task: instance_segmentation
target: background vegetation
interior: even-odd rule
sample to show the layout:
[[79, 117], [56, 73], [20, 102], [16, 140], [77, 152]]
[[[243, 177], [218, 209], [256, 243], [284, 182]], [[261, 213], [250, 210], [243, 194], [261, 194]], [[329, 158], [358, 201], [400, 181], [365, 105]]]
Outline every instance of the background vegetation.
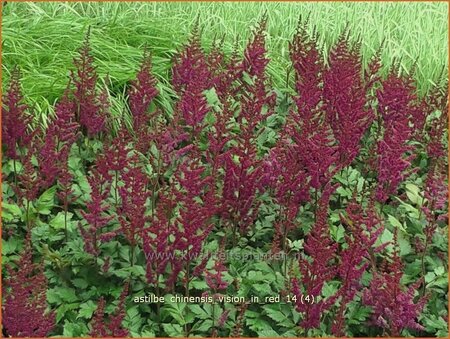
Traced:
[[8, 3], [3, 10], [2, 35], [2, 48], [3, 86], [7, 81], [13, 65], [18, 64], [22, 69], [24, 90], [40, 112], [45, 114], [60, 96], [66, 85], [67, 77], [61, 76], [68, 73], [77, 49], [82, 43], [87, 27], [91, 25], [93, 54], [97, 62], [98, 72], [113, 93], [113, 111], [119, 109], [125, 83], [132, 77], [142, 55], [142, 48], [147, 45], [153, 56], [153, 70], [159, 82], [160, 102], [167, 110], [171, 110], [169, 98], [173, 93], [168, 83], [171, 61], [176, 51], [186, 40], [198, 15], [202, 29], [203, 46], [208, 49], [214, 38], [225, 36], [223, 50], [229, 54], [236, 43], [241, 52], [251, 33], [250, 29], [266, 10], [269, 18], [267, 44], [270, 61], [268, 71], [278, 89], [286, 90], [286, 70], [290, 67], [288, 55], [288, 43], [295, 29], [299, 16], [310, 16], [310, 22], [316, 27], [324, 50], [328, 50], [347, 23], [352, 32], [358, 32], [362, 41], [363, 59], [367, 60], [384, 40], [385, 47], [382, 53], [383, 65], [389, 66], [393, 60], [401, 60], [402, 69], [409, 70], [413, 63], [417, 63], [416, 77], [420, 93], [426, 93], [443, 69], [447, 70], [447, 47], [448, 35], [447, 16], [448, 4], [444, 2], [392, 3], [256, 3], [227, 2], [223, 3], [184, 2], [124, 3], [29, 3]]

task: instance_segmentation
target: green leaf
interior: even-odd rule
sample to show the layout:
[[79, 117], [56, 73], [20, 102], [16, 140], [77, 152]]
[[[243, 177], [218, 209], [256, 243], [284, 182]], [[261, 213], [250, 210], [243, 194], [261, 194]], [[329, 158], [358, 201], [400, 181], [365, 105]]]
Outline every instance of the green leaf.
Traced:
[[58, 288], [57, 291], [58, 296], [64, 301], [70, 303], [78, 300], [78, 298], [76, 294], [74, 289], [68, 288]]
[[80, 309], [78, 314], [77, 319], [81, 317], [83, 318], [90, 319], [97, 308], [97, 305], [92, 301], [90, 300], [80, 305]]
[[86, 289], [88, 286], [88, 282], [87, 284], [86, 280], [79, 278], [75, 278], [77, 279], [73, 279], [72, 282], [75, 287], [82, 289]]
[[178, 324], [162, 324], [164, 330], [168, 337], [182, 337], [184, 336], [182, 326]]
[[279, 334], [275, 331], [272, 329], [265, 329], [267, 330], [263, 330], [259, 331], [258, 336], [258, 337], [265, 338], [273, 338], [280, 337], [280, 334]]
[[[65, 227], [65, 213], [63, 212], [58, 212], [58, 213], [54, 218], [50, 220], [49, 225], [50, 226], [55, 229], [57, 230], [64, 229]], [[72, 213], [68, 212], [67, 215], [67, 221], [68, 229], [71, 224], [70, 221], [73, 215]]]
[[388, 219], [391, 225], [395, 227], [395, 228], [399, 228], [402, 231], [406, 233], [407, 232], [405, 226], [397, 219], [393, 216], [392, 215], [388, 215]]
[[4, 201], [2, 201], [2, 219], [7, 222], [11, 222], [16, 219], [20, 219], [21, 215], [22, 217], [22, 212], [19, 206], [15, 204], [10, 204]]
[[51, 209], [54, 205], [54, 201], [56, 192], [56, 186], [52, 186], [52, 187], [46, 190], [39, 198], [36, 203], [36, 211], [40, 214], [48, 215], [49, 214]]
[[16, 238], [12, 238], [12, 237], [7, 240], [3, 239], [2, 240], [2, 255], [8, 255], [13, 253], [17, 251], [19, 247], [20, 243], [20, 241]]
[[405, 186], [406, 190], [406, 194], [408, 198], [413, 204], [420, 205], [422, 204], [422, 198], [420, 195], [420, 191], [419, 187], [414, 184], [410, 183], [407, 183]]
[[220, 101], [217, 95], [215, 88], [214, 87], [210, 89], [208, 89], [203, 92], [206, 98], [207, 102], [210, 107], [218, 106], [220, 103]]

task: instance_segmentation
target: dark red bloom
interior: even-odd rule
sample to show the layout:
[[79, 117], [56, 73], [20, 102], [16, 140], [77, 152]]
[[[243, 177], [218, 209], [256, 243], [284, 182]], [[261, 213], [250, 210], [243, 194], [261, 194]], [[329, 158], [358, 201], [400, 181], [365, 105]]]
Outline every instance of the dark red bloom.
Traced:
[[369, 266], [371, 266], [376, 269], [376, 261], [375, 254], [384, 249], [387, 244], [382, 244], [379, 246], [375, 246], [376, 242], [384, 229], [381, 218], [377, 215], [374, 203], [374, 199], [370, 199], [368, 208], [364, 209], [361, 203], [357, 203], [356, 194], [346, 208], [346, 217], [341, 215], [341, 222], [346, 228], [345, 242], [346, 246], [340, 253], [340, 262], [338, 266], [337, 273], [341, 280], [342, 284], [335, 297], [339, 299], [339, 307], [332, 325], [332, 333], [336, 336], [345, 336], [345, 313], [348, 303], [354, 299], [357, 293], [362, 288], [361, 281], [363, 275]]
[[401, 282], [403, 274], [403, 264], [399, 255], [398, 245], [395, 238], [395, 250], [385, 264], [385, 268], [381, 271], [375, 271], [369, 287], [364, 290], [362, 300], [365, 305], [371, 306], [372, 310], [372, 324], [385, 330], [389, 336], [397, 337], [401, 335], [404, 329], [410, 329], [420, 331], [424, 329], [416, 320], [425, 305], [427, 298], [422, 296], [415, 302], [415, 293], [423, 281], [419, 280], [406, 288]]
[[[300, 325], [304, 329], [318, 328], [322, 314], [332, 306], [336, 298], [332, 297], [324, 300], [320, 299], [322, 290], [325, 282], [329, 281], [335, 277], [337, 272], [337, 268], [335, 264], [337, 244], [331, 239], [328, 222], [328, 209], [330, 197], [337, 187], [328, 184], [324, 189], [319, 201], [318, 207], [317, 220], [306, 240], [304, 245], [305, 251], [309, 258], [304, 257], [299, 260], [301, 278], [292, 278], [292, 291], [296, 298], [295, 309], [304, 315]], [[309, 302], [304, 302], [302, 295], [308, 296], [314, 299], [314, 303]]]
[[136, 157], [130, 157], [128, 164], [121, 173], [121, 178], [124, 184], [118, 188], [121, 200], [121, 204], [118, 208], [118, 217], [120, 224], [120, 228], [119, 232], [123, 234], [131, 246], [132, 250], [131, 259], [131, 265], [134, 265], [134, 251], [135, 247], [139, 242], [143, 235], [144, 229], [149, 218], [146, 214], [148, 198], [151, 192], [147, 189], [149, 180], [147, 175], [144, 172]]
[[71, 72], [71, 77], [72, 81], [75, 86], [74, 97], [75, 103], [77, 110], [77, 120], [85, 133], [89, 136], [95, 135], [105, 130], [106, 126], [106, 118], [104, 101], [97, 93], [96, 87], [98, 76], [95, 68], [93, 64], [94, 59], [91, 53], [91, 49], [89, 40], [90, 34], [90, 30], [88, 30], [86, 37], [79, 51], [79, 57], [73, 60], [76, 70]]
[[12, 159], [18, 159], [20, 155], [19, 152], [20, 148], [27, 147], [32, 136], [29, 129], [33, 117], [27, 113], [28, 107], [24, 102], [24, 100], [20, 83], [21, 74], [19, 68], [15, 67], [12, 71], [9, 86], [3, 97], [2, 104], [2, 144], [7, 147], [5, 154]]
[[[360, 43], [358, 42], [351, 45], [346, 31], [344, 31], [335, 45], [330, 51], [328, 59], [328, 66], [324, 73], [323, 82], [324, 80], [323, 89], [324, 107], [326, 112], [326, 117], [333, 131], [333, 135], [338, 145], [340, 166], [345, 167], [351, 163], [359, 153], [360, 147], [360, 142], [364, 134], [375, 117], [374, 113], [368, 103], [367, 87], [363, 80], [362, 67], [362, 57], [360, 51]], [[371, 73], [377, 69], [373, 66], [369, 68]], [[370, 74], [370, 81], [372, 81], [376, 74]]]
[[90, 201], [85, 203], [87, 211], [82, 211], [83, 218], [87, 221], [88, 227], [86, 228], [80, 225], [80, 232], [84, 240], [85, 251], [97, 257], [99, 253], [98, 244], [103, 240], [110, 240], [108, 239], [103, 239], [104, 236], [109, 237], [103, 230], [113, 218], [113, 217], [107, 214], [107, 213], [111, 207], [105, 202], [110, 193], [111, 188], [111, 184], [108, 177], [104, 177], [98, 169], [94, 168], [88, 177], [89, 186], [91, 187]]
[[292, 143], [291, 148], [299, 162], [303, 164], [304, 169], [309, 178], [309, 185], [317, 190], [326, 184], [337, 170], [338, 154], [333, 133], [325, 118], [323, 85], [325, 70], [324, 60], [317, 45], [317, 37], [307, 33], [305, 24], [300, 22], [296, 33], [290, 47], [290, 58], [295, 71], [295, 88], [298, 94], [293, 98], [296, 106], [287, 119], [287, 123], [280, 139], [281, 143], [285, 142]]
[[102, 296], [99, 300], [98, 305], [93, 318], [91, 322], [91, 330], [89, 334], [92, 337], [97, 337], [101, 338], [106, 337], [120, 337], [124, 338], [129, 336], [129, 332], [127, 329], [123, 328], [122, 323], [124, 319], [126, 314], [125, 305], [129, 287], [129, 283], [127, 281], [119, 298], [119, 302], [114, 314], [109, 316], [109, 320], [105, 320], [105, 300]]
[[8, 335], [14, 337], [48, 337], [55, 325], [55, 312], [47, 310], [46, 294], [47, 290], [47, 279], [44, 273], [44, 269], [43, 264], [37, 264], [33, 263], [32, 256], [33, 250], [31, 242], [31, 233], [29, 232], [25, 240], [25, 246], [20, 259], [16, 262], [18, 269], [17, 271], [10, 266], [7, 267], [8, 276], [5, 281], [3, 289], [5, 298], [3, 305], [2, 323]]
[[408, 144], [412, 132], [409, 113], [416, 99], [414, 93], [415, 89], [413, 81], [410, 77], [397, 75], [397, 71], [394, 66], [389, 74], [387, 79], [383, 80], [381, 89], [377, 90], [378, 106], [378, 111], [382, 120], [381, 127], [384, 129], [383, 138], [377, 142], [377, 156], [378, 185], [376, 197], [378, 201], [382, 202], [386, 201], [391, 194], [395, 194], [399, 185], [409, 174], [407, 170], [409, 168], [414, 155], [411, 154], [413, 147]]

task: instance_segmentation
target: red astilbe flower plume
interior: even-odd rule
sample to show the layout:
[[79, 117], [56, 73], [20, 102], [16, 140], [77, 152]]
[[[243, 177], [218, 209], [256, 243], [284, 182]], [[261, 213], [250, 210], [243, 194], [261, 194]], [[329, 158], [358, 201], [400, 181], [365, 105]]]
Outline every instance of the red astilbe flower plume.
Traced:
[[[205, 280], [209, 288], [216, 293], [217, 291], [224, 290], [229, 286], [228, 282], [224, 280], [223, 274], [228, 271], [225, 265], [224, 266], [224, 262], [225, 252], [224, 254], [225, 241], [222, 241], [218, 250], [218, 255], [214, 260], [214, 264], [212, 269], [208, 270], [203, 267], [205, 271]], [[204, 260], [206, 267], [207, 260]]]
[[7, 276], [3, 288], [3, 293], [5, 300], [2, 307], [3, 311], [2, 324], [8, 336], [15, 337], [48, 337], [55, 325], [55, 311], [47, 311], [46, 293], [47, 289], [47, 279], [44, 273], [43, 264], [37, 264], [33, 263], [32, 256], [33, 251], [31, 241], [31, 233], [28, 231], [25, 241], [25, 246], [22, 254], [20, 258], [16, 263], [18, 267], [17, 271], [10, 266], [7, 266]]
[[253, 223], [259, 208], [259, 204], [256, 199], [258, 194], [264, 191], [264, 179], [262, 175], [263, 167], [263, 162], [258, 156], [256, 139], [261, 131], [260, 124], [266, 119], [273, 114], [276, 97], [275, 93], [269, 91], [268, 80], [266, 74], [266, 67], [269, 61], [266, 57], [265, 38], [265, 31], [268, 17], [264, 16], [255, 30], [252, 38], [245, 49], [244, 58], [241, 67], [249, 79], [241, 79], [236, 97], [239, 107], [236, 118], [236, 123], [240, 126], [240, 131], [232, 136], [235, 146], [222, 156], [223, 166], [225, 171], [221, 201], [217, 203], [221, 206], [220, 215], [233, 230], [233, 243], [236, 239], [236, 230], [239, 230], [241, 234], [245, 234]]
[[198, 18], [188, 43], [180, 53], [176, 56], [172, 70], [172, 84], [175, 90], [180, 97], [176, 107], [175, 115], [175, 119], [183, 124], [191, 135], [191, 139], [196, 138], [203, 128], [203, 121], [209, 110], [206, 98], [203, 92], [211, 87], [211, 74], [208, 67], [206, 56], [201, 47], [201, 35], [199, 31]]
[[307, 176], [300, 158], [296, 156], [295, 146], [288, 140], [277, 143], [279, 144], [272, 149], [267, 160], [266, 159], [264, 168], [265, 176], [268, 177], [268, 185], [272, 190], [275, 201], [280, 206], [279, 218], [275, 224], [275, 232], [273, 242], [273, 251], [277, 252], [281, 249], [286, 250], [286, 239], [290, 231], [297, 227], [297, 223], [296, 219], [302, 203], [305, 203], [309, 198], [309, 185]]
[[176, 92], [180, 95], [184, 92], [188, 92], [191, 86], [198, 86], [205, 89], [210, 87], [210, 79], [211, 79], [207, 64], [207, 60], [201, 46], [201, 34], [199, 30], [199, 23], [198, 18], [194, 26], [190, 37], [188, 43], [184, 46], [183, 50], [178, 53], [174, 59], [174, 64], [172, 68], [172, 84]]
[[149, 181], [148, 177], [143, 171], [143, 169], [136, 156], [131, 156], [129, 162], [122, 172], [121, 177], [124, 185], [119, 187], [119, 193], [121, 200], [121, 204], [118, 208], [118, 216], [120, 224], [120, 228], [119, 232], [123, 234], [131, 246], [131, 265], [134, 265], [134, 249], [142, 237], [142, 234], [149, 218], [146, 214], [147, 202], [151, 192], [147, 189]]
[[103, 230], [113, 218], [113, 216], [108, 215], [107, 212], [111, 208], [106, 202], [111, 190], [110, 178], [104, 176], [97, 168], [93, 168], [88, 178], [89, 185], [91, 189], [90, 197], [90, 201], [86, 203], [86, 211], [81, 211], [83, 218], [88, 222], [88, 227], [79, 226], [80, 232], [84, 240], [84, 247], [87, 253], [97, 257], [99, 253], [99, 241], [107, 241], [116, 234], [110, 232], [103, 232]]
[[[299, 264], [301, 276], [300, 279], [294, 277], [292, 280], [292, 292], [297, 298], [295, 306], [296, 311], [304, 314], [300, 326], [305, 329], [319, 328], [321, 315], [335, 302], [335, 296], [325, 300], [320, 299], [321, 294], [324, 283], [331, 280], [336, 276], [337, 270], [335, 264], [337, 245], [332, 239], [330, 235], [328, 221], [328, 208], [330, 197], [337, 187], [328, 184], [324, 189], [319, 201], [319, 207], [317, 215], [317, 220], [305, 242], [304, 248], [309, 257], [304, 257], [299, 260]], [[307, 295], [314, 298], [314, 303], [303, 302], [302, 295]]]
[[366, 209], [363, 208], [362, 203], [357, 203], [355, 194], [352, 201], [350, 201], [346, 209], [346, 216], [341, 215], [341, 223], [345, 225], [348, 232], [345, 236], [346, 247], [340, 253], [340, 262], [338, 266], [337, 273], [341, 280], [342, 284], [334, 298], [339, 298], [340, 304], [331, 328], [333, 335], [338, 336], [345, 336], [345, 313], [348, 303], [352, 301], [356, 295], [361, 289], [361, 278], [369, 266], [376, 267], [376, 261], [375, 254], [379, 252], [386, 247], [387, 243], [377, 246], [375, 244], [384, 229], [381, 218], [377, 214], [374, 203], [374, 199], [371, 197]]
[[[428, 169], [425, 180], [425, 184], [424, 197], [426, 201], [422, 207], [422, 210], [426, 216], [427, 224], [424, 229], [425, 241], [422, 251], [424, 257], [438, 227], [439, 220], [448, 224], [448, 215], [444, 212], [448, 211], [448, 192], [447, 188], [448, 184], [448, 159], [446, 146], [444, 142], [448, 124], [448, 87], [448, 81], [444, 85], [436, 85], [428, 95], [427, 102], [430, 112], [439, 111], [440, 115], [429, 121], [428, 127], [424, 139], [429, 162]], [[422, 256], [422, 274], [424, 274], [425, 267]]]
[[150, 116], [148, 112], [150, 105], [159, 92], [156, 88], [156, 81], [151, 72], [152, 71], [151, 56], [149, 52], [145, 51], [139, 70], [136, 76], [136, 79], [131, 82], [131, 86], [128, 93], [129, 95], [129, 102], [130, 108], [133, 118], [133, 125], [136, 131], [139, 127], [139, 126], [148, 124]]
[[[338, 144], [340, 166], [344, 167], [350, 164], [358, 154], [360, 149], [360, 142], [364, 134], [375, 117], [374, 113], [368, 105], [368, 89], [363, 80], [362, 57], [360, 51], [360, 41], [350, 45], [347, 29], [345, 30], [331, 50], [328, 59], [328, 66], [325, 71], [323, 79], [324, 80], [323, 89], [324, 104], [326, 112], [326, 117], [333, 131], [334, 137]], [[367, 74], [369, 77], [369, 81], [372, 81], [376, 74]], [[371, 65], [368, 72], [373, 73], [376, 69]], [[372, 64], [377, 65], [376, 59]]]
[[282, 132], [283, 136], [279, 142], [291, 140], [293, 144], [292, 149], [303, 164], [310, 179], [310, 186], [317, 190], [328, 182], [336, 170], [332, 171], [332, 166], [337, 163], [338, 155], [332, 131], [324, 118], [323, 95], [323, 87], [325, 68], [324, 60], [317, 45], [317, 36], [308, 34], [306, 30], [306, 24], [300, 21], [295, 35], [290, 45], [290, 57], [295, 73], [295, 87], [297, 95], [293, 97], [297, 109], [291, 111], [285, 127]]
[[262, 190], [263, 167], [251, 158], [253, 154], [249, 155], [242, 153], [237, 160], [232, 154], [228, 153], [224, 155], [224, 168], [225, 172], [223, 184], [223, 189], [220, 204], [219, 214], [224, 220], [226, 225], [232, 228], [234, 237], [233, 242], [235, 242], [236, 232], [239, 231], [242, 235], [245, 234], [253, 223], [258, 213], [260, 203], [256, 201], [257, 194]]
[[128, 92], [129, 96], [129, 103], [130, 109], [133, 119], [133, 129], [135, 134], [136, 144], [136, 148], [143, 153], [146, 152], [150, 144], [151, 134], [149, 130], [149, 124], [154, 114], [150, 114], [149, 110], [152, 102], [159, 93], [156, 87], [156, 80], [152, 74], [151, 54], [145, 49], [141, 64], [135, 80], [131, 81], [131, 86]]
[[376, 195], [377, 200], [381, 202], [385, 202], [391, 194], [395, 194], [399, 185], [410, 173], [408, 169], [414, 156], [409, 154], [414, 148], [407, 144], [412, 132], [410, 124], [409, 113], [413, 105], [416, 98], [414, 94], [415, 90], [412, 78], [402, 75], [397, 75], [396, 67], [393, 67], [386, 79], [382, 81], [382, 88], [377, 91], [378, 104], [379, 113], [382, 119], [382, 126], [384, 129], [383, 138], [377, 142], [377, 151], [378, 157], [377, 161], [378, 181], [378, 185]]
[[17, 200], [19, 204], [23, 205], [25, 199], [26, 202], [27, 209], [28, 211], [28, 203], [35, 200], [38, 196], [42, 187], [42, 179], [39, 173], [39, 169], [35, 165], [33, 160], [35, 154], [38, 154], [39, 147], [41, 146], [41, 142], [39, 139], [39, 134], [43, 134], [39, 126], [35, 131], [32, 132], [32, 138], [27, 146], [27, 150], [25, 154], [21, 154], [21, 161], [23, 168], [21, 172], [17, 176], [17, 183], [12, 186], [18, 198]]
[[232, 52], [231, 57], [227, 59], [223, 51], [220, 47], [224, 42], [224, 37], [218, 41], [214, 40], [211, 50], [207, 57], [207, 64], [212, 78], [211, 83], [211, 87], [214, 87], [220, 102], [224, 103], [228, 97], [232, 97], [236, 93], [238, 85], [237, 81], [242, 75], [242, 65], [239, 61], [239, 58], [236, 47]]
[[175, 230], [171, 221], [171, 217], [168, 212], [175, 208], [177, 203], [174, 196], [162, 190], [158, 196], [159, 200], [155, 215], [152, 218], [150, 226], [143, 231], [143, 248], [146, 259], [146, 274], [147, 282], [159, 289], [159, 277], [163, 275], [166, 271], [166, 269], [173, 261], [175, 257], [172, 238], [175, 238]]
[[267, 74], [267, 66], [270, 60], [266, 56], [266, 52], [265, 42], [266, 36], [267, 16], [265, 15], [260, 21], [253, 33], [253, 37], [247, 45], [244, 52], [244, 59], [241, 67], [243, 72], [247, 73], [250, 79], [245, 80], [241, 79], [240, 98], [240, 111], [237, 120], [242, 130], [239, 136], [241, 145], [247, 150], [251, 140], [256, 137], [256, 129], [260, 123], [274, 113], [274, 109], [276, 102], [276, 93], [269, 90]]
[[66, 90], [61, 100], [57, 105], [55, 109], [55, 117], [49, 121], [49, 127], [47, 128], [42, 147], [39, 154], [40, 168], [41, 175], [43, 176], [43, 185], [47, 187], [51, 186], [63, 172], [68, 172], [68, 160], [71, 147], [76, 141], [79, 136], [78, 131], [79, 125], [75, 120], [75, 114], [76, 108], [73, 102], [69, 98], [69, 92]]
[[173, 270], [171, 280], [175, 278], [183, 267], [185, 272], [184, 280], [187, 294], [190, 292], [188, 287], [191, 277], [192, 268], [191, 265], [200, 254], [205, 240], [211, 231], [213, 226], [210, 219], [215, 213], [215, 204], [212, 177], [205, 174], [205, 167], [196, 160], [187, 159], [179, 165], [178, 171], [175, 173], [176, 183], [180, 188], [175, 191], [175, 195], [179, 202], [178, 215], [175, 220], [175, 238], [173, 246], [180, 259], [173, 261]]
[[120, 337], [124, 338], [129, 336], [129, 331], [122, 327], [122, 323], [125, 317], [126, 313], [125, 304], [128, 293], [129, 287], [129, 282], [126, 282], [123, 290], [119, 298], [119, 302], [114, 314], [110, 316], [108, 321], [105, 321], [105, 300], [102, 296], [99, 300], [98, 305], [91, 322], [91, 330], [89, 334], [90, 337], [97, 337], [101, 338], [104, 337]]
[[397, 239], [397, 235], [395, 232], [394, 241], [395, 248], [389, 259], [387, 259], [383, 270], [373, 272], [373, 276], [369, 288], [364, 289], [362, 300], [364, 304], [372, 307], [372, 324], [383, 329], [388, 336], [399, 337], [404, 329], [410, 329], [420, 331], [424, 329], [416, 320], [425, 305], [427, 298], [422, 296], [414, 303], [415, 293], [419, 287], [423, 282], [423, 278], [406, 288], [401, 282], [403, 274], [403, 265], [399, 253]]
[[20, 155], [19, 152], [20, 148], [26, 147], [29, 143], [32, 136], [29, 130], [29, 125], [32, 121], [33, 117], [27, 113], [28, 106], [25, 104], [20, 83], [21, 74], [19, 68], [15, 67], [12, 71], [9, 86], [4, 95], [2, 101], [2, 144], [6, 146], [6, 150], [5, 154], [12, 159], [18, 159]]
[[264, 14], [253, 33], [253, 37], [246, 47], [244, 53], [244, 58], [243, 62], [242, 67], [250, 76], [255, 76], [258, 78], [264, 78], [267, 65], [268, 65], [269, 61], [266, 57], [265, 37], [267, 24], [267, 14]]
[[89, 28], [84, 41], [79, 51], [79, 57], [74, 59], [74, 64], [76, 68], [75, 72], [71, 71], [71, 80], [75, 86], [74, 95], [75, 104], [77, 109], [77, 119], [83, 130], [89, 137], [105, 130], [106, 126], [106, 118], [104, 101], [97, 93], [96, 87], [98, 76], [95, 68], [93, 64], [94, 59], [91, 53], [91, 49], [89, 40], [90, 36], [90, 30]]

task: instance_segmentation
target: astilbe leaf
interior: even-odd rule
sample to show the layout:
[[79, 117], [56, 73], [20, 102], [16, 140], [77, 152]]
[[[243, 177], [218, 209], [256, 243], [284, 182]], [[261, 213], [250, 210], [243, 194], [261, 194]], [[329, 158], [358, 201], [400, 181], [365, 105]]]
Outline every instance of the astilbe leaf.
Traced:
[[47, 310], [46, 292], [48, 287], [47, 279], [44, 273], [44, 269], [43, 264], [37, 264], [33, 263], [32, 255], [33, 251], [31, 241], [31, 232], [28, 232], [26, 237], [22, 255], [17, 261], [18, 270], [13, 269], [11, 265], [6, 267], [8, 276], [5, 280], [3, 288], [3, 294], [5, 297], [3, 306], [2, 323], [5, 330], [8, 335], [14, 337], [48, 337], [55, 326], [55, 312]]

